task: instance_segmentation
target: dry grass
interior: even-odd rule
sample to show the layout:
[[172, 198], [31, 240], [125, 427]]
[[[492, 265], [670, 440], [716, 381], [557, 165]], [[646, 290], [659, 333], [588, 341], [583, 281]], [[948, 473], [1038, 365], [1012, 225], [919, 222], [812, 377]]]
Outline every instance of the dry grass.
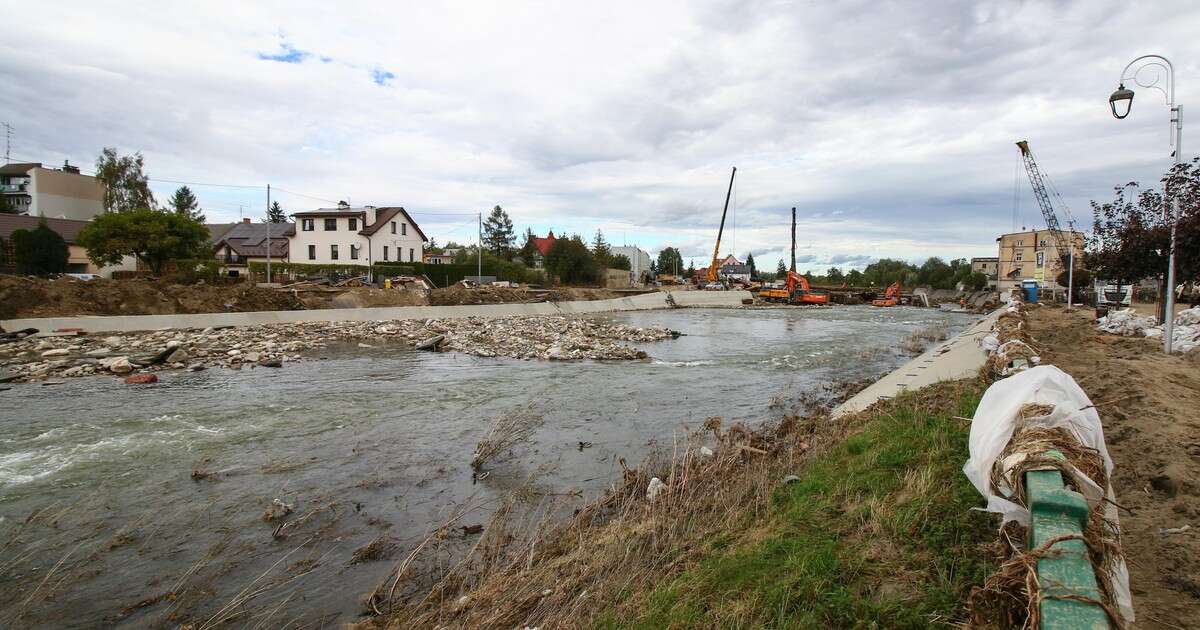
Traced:
[[929, 344], [943, 341], [948, 338], [949, 331], [947, 322], [936, 322], [936, 323], [923, 327], [913, 332], [901, 341], [899, 345], [904, 350], [912, 354], [920, 354], [925, 351]]

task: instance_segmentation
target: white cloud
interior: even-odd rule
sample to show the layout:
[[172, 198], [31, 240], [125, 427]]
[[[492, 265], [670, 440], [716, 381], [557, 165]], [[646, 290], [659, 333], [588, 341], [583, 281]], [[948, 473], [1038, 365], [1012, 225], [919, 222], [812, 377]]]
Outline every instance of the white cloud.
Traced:
[[[613, 240], [682, 247], [685, 258], [710, 256], [730, 165], [738, 165], [736, 216], [726, 242], [766, 267], [787, 252], [789, 207], [800, 208], [803, 254], [811, 264], [859, 265], [873, 257], [971, 256], [992, 253], [995, 234], [1012, 227], [1015, 140], [1027, 138], [1079, 217], [1086, 221], [1087, 199], [1107, 197], [1113, 185], [1133, 179], [1152, 181], [1168, 165], [1165, 108], [1155, 94], [1139, 92], [1133, 117], [1119, 123], [1108, 115], [1106, 101], [1122, 66], [1135, 55], [1157, 51], [1172, 57], [1182, 78], [1178, 100], [1197, 103], [1200, 16], [1186, 3], [804, 3], [761, 2], [453, 3], [358, 8], [332, 3], [208, 5], [40, 3], [21, 5], [21, 25], [0, 42], [1, 105], [17, 131], [12, 155], [20, 159], [88, 164], [105, 144], [144, 153], [151, 177], [205, 182], [273, 185], [289, 211], [323, 204], [279, 189], [359, 203], [402, 204], [417, 214], [475, 212], [501, 203], [519, 226], [588, 234], [603, 228]], [[266, 191], [195, 187], [212, 220], [262, 214]], [[469, 239], [469, 217], [425, 214], [427, 232]], [[1023, 188], [1018, 224], [1042, 223], [1020, 173]], [[174, 185], [158, 183], [160, 197]]]

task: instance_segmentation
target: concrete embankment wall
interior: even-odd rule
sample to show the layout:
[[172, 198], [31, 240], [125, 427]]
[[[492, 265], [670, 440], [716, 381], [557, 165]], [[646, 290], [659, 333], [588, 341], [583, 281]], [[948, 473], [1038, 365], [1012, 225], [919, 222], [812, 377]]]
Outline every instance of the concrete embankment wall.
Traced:
[[98, 316], [13, 319], [0, 322], [0, 326], [9, 331], [33, 328], [43, 331], [78, 328], [87, 333], [233, 326], [247, 326], [302, 322], [351, 321], [544, 315], [562, 315], [688, 307], [739, 307], [744, 299], [752, 298], [747, 291], [684, 291], [670, 293], [657, 292], [607, 300], [452, 306], [389, 307], [371, 308], [156, 315]]
[[940, 381], [961, 379], [975, 374], [987, 361], [988, 356], [978, 341], [989, 333], [1001, 310], [996, 310], [956, 336], [931, 348], [905, 365], [890, 373], [834, 409], [834, 416], [860, 411], [880, 400], [893, 397], [905, 391], [918, 389]]

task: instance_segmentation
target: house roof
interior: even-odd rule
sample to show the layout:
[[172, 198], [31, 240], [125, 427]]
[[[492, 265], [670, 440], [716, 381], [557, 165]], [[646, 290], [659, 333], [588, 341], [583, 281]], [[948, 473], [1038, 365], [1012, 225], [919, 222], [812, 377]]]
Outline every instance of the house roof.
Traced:
[[214, 244], [218, 242], [225, 234], [237, 224], [235, 223], [229, 223], [225, 224], [205, 224], [205, 227], [209, 230], [210, 242]]
[[26, 175], [28, 171], [34, 168], [41, 167], [42, 163], [11, 163], [0, 166], [0, 176]]
[[25, 215], [0, 214], [0, 238], [9, 239], [14, 231], [22, 229], [29, 230], [36, 228], [41, 220], [45, 220], [48, 227], [60, 235], [69, 244], [74, 243], [80, 230], [87, 225], [88, 221], [65, 219], [47, 218]]
[[554, 235], [551, 229], [546, 237], [533, 237], [532, 240], [535, 247], [542, 256], [546, 256], [554, 243], [557, 239]]
[[750, 272], [749, 266], [745, 264], [729, 264], [719, 267], [720, 272], [729, 275], [738, 275], [749, 274]]
[[270, 229], [270, 251], [272, 257], [287, 257], [289, 252], [289, 237], [295, 234], [295, 223], [239, 223], [233, 225], [214, 245], [214, 250], [226, 245], [237, 254], [244, 257], [267, 257], [267, 244], [268, 226]]
[[301, 217], [328, 217], [351, 216], [360, 216], [365, 215], [365, 210], [361, 209], [347, 209], [324, 208], [313, 211], [295, 212], [292, 216]]
[[364, 235], [369, 236], [379, 231], [385, 224], [398, 215], [403, 215], [404, 219], [413, 227], [424, 242], [428, 242], [429, 240], [420, 228], [403, 207], [381, 207], [376, 209], [376, 221], [369, 226], [365, 226], [359, 233]]

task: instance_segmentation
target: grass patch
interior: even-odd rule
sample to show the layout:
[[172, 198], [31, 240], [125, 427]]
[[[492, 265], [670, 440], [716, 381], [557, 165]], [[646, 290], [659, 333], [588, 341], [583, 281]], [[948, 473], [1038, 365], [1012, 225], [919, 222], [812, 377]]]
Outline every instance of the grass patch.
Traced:
[[802, 480], [776, 489], [769, 513], [745, 525], [770, 532], [765, 538], [740, 543], [723, 540], [719, 549], [689, 569], [652, 589], [641, 611], [618, 605], [596, 619], [602, 628], [802, 628], [855, 627], [918, 628], [961, 619], [962, 603], [972, 586], [982, 584], [990, 568], [982, 547], [994, 538], [994, 527], [987, 515], [969, 510], [980, 501], [960, 469], [967, 455], [968, 425], [950, 416], [971, 416], [983, 390], [980, 385], [960, 388], [951, 399], [931, 408], [920, 393], [903, 396], [867, 421], [861, 431], [806, 462], [797, 473]]

